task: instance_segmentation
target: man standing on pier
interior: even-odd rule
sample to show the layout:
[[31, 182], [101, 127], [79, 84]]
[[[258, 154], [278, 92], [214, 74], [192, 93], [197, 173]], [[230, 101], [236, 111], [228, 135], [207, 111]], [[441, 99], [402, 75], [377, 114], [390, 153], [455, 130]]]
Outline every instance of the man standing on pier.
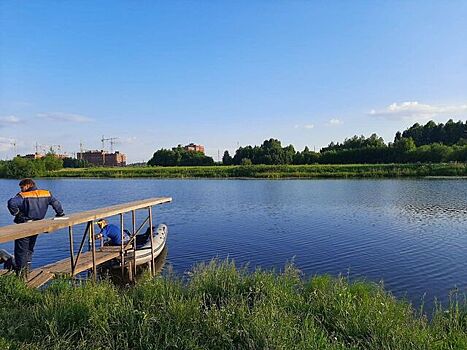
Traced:
[[[49, 204], [55, 210], [57, 218], [65, 215], [60, 202], [47, 190], [37, 189], [35, 182], [31, 179], [27, 178], [19, 181], [19, 186], [21, 190], [17, 195], [8, 201], [8, 208], [11, 214], [15, 217], [13, 221], [17, 224], [33, 221], [41, 220], [45, 217]], [[20, 274], [27, 273], [32, 260], [32, 256], [37, 237], [37, 235], [33, 235], [28, 237], [17, 239], [14, 246], [15, 269], [18, 275]]]

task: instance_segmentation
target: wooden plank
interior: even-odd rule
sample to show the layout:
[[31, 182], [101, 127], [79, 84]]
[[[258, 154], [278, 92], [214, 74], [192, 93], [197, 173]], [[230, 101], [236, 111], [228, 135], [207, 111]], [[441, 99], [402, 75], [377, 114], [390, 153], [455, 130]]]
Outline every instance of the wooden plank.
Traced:
[[[67, 258], [52, 264], [47, 265], [40, 268], [39, 269], [45, 270], [57, 275], [71, 275], [71, 271], [70, 260]], [[92, 268], [93, 264], [91, 252], [86, 252], [81, 255], [77, 265], [75, 269], [75, 274], [78, 274], [82, 272]], [[120, 254], [119, 250], [112, 251], [96, 251], [96, 264], [99, 265], [103, 263], [118, 257]]]
[[10, 274], [8, 273], [12, 273], [12, 271], [7, 269], [0, 269], [0, 276]]
[[98, 251], [105, 252], [107, 252], [120, 251], [121, 247], [119, 246], [113, 246], [107, 245], [109, 246], [105, 246], [98, 248]]
[[28, 274], [27, 281], [27, 285], [32, 288], [37, 288], [41, 286], [55, 277], [56, 276], [48, 271], [40, 269], [37, 269], [32, 271]]
[[108, 207], [96, 209], [78, 213], [67, 215], [68, 219], [55, 220], [51, 219], [45, 219], [37, 221], [20, 224], [15, 224], [3, 227], [0, 228], [0, 243], [8, 242], [13, 240], [30, 236], [37, 234], [47, 233], [71, 226], [84, 223], [98, 219], [103, 217], [107, 217], [140, 209], [146, 208], [150, 206], [171, 202], [173, 198], [169, 197], [163, 197], [159, 198], [153, 198], [126, 203], [116, 205]]
[[[32, 288], [37, 288], [59, 275], [71, 275], [70, 259], [64, 259], [55, 263], [49, 264], [33, 270], [28, 274], [27, 281], [27, 285]], [[120, 256], [120, 247], [106, 247], [105, 251], [96, 250], [96, 263], [99, 265], [105, 262], [116, 258]], [[91, 252], [86, 252], [81, 255], [75, 270], [75, 274], [78, 274], [92, 268], [93, 263]], [[5, 270], [0, 270], [1, 271], [7, 271]]]

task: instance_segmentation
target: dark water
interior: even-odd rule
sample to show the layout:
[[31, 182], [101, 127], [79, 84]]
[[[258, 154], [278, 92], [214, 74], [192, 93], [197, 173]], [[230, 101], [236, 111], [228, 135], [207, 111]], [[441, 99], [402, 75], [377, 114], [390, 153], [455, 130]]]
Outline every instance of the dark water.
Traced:
[[[39, 180], [39, 186], [50, 190], [61, 200], [67, 213], [76, 212], [149, 197], [170, 196], [174, 199], [173, 203], [155, 208], [156, 221], [169, 224], [169, 247], [167, 260], [176, 272], [183, 273], [196, 262], [207, 261], [216, 256], [233, 258], [240, 264], [249, 262], [251, 266], [281, 269], [291, 259], [307, 276], [324, 273], [349, 275], [352, 279], [362, 277], [374, 281], [384, 280], [385, 287], [397, 296], [405, 296], [418, 305], [424, 293], [428, 306], [435, 296], [445, 301], [455, 286], [465, 293], [467, 285], [467, 180], [185, 180], [126, 179], [122, 180], [68, 179], [64, 180]], [[68, 256], [68, 237], [66, 231], [55, 234], [39, 236], [33, 263], [36, 267]], [[0, 202], [5, 203], [9, 197], [17, 192], [17, 181], [0, 180]], [[0, 211], [0, 226], [10, 224], [12, 219], [6, 209]], [[12, 251], [12, 244], [2, 245]]]

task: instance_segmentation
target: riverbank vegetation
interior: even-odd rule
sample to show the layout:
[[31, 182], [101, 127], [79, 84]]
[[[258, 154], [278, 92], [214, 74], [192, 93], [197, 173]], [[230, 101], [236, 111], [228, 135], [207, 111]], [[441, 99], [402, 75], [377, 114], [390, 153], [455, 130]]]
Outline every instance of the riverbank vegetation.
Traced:
[[270, 179], [291, 178], [379, 178], [406, 177], [449, 176], [467, 177], [467, 163], [452, 163], [446, 164], [364, 164], [342, 165], [251, 165], [231, 166], [163, 167], [142, 167], [104, 168], [100, 167], [79, 169], [64, 169], [56, 171], [51, 171], [46, 174], [47, 177], [102, 178], [136, 178], [140, 177], [155, 178], [266, 178]]
[[213, 261], [209, 264], [197, 266], [183, 279], [170, 273], [154, 279], [147, 278], [131, 288], [118, 288], [105, 281], [96, 284], [88, 283], [72, 286], [67, 280], [57, 281], [43, 291], [31, 290], [13, 276], [0, 277], [0, 348], [6, 349], [248, 349], [465, 349], [467, 345], [467, 319], [466, 302], [453, 295], [450, 304], [444, 309], [438, 304], [428, 317], [405, 301], [396, 299], [383, 289], [382, 285], [358, 281], [350, 282], [344, 277], [317, 276], [309, 280], [305, 279], [295, 267], [289, 266], [281, 273], [257, 270], [252, 272], [245, 268], [237, 268], [232, 261]]

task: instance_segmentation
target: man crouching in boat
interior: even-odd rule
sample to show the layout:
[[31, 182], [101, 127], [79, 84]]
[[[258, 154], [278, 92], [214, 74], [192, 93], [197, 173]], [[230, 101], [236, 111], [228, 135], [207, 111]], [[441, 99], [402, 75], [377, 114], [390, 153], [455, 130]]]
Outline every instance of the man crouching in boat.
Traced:
[[[116, 246], [120, 246], [122, 243], [121, 231], [119, 227], [113, 224], [108, 224], [106, 220], [100, 218], [97, 222], [98, 227], [101, 229], [100, 233], [95, 236], [95, 239], [100, 239], [104, 238], [107, 240], [105, 244], [106, 245]], [[125, 244], [129, 239], [127, 234], [124, 230], [123, 239]]]

